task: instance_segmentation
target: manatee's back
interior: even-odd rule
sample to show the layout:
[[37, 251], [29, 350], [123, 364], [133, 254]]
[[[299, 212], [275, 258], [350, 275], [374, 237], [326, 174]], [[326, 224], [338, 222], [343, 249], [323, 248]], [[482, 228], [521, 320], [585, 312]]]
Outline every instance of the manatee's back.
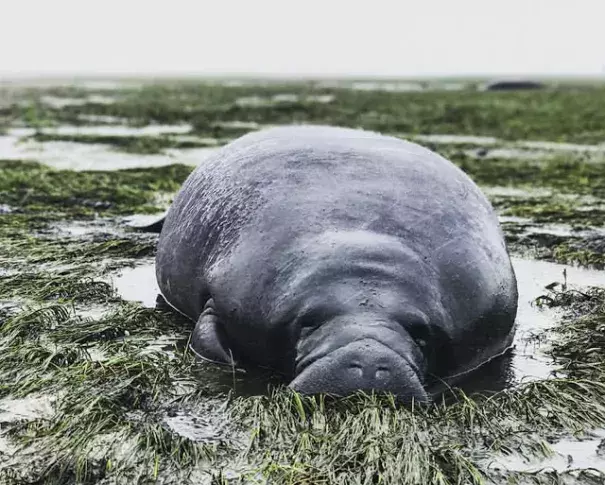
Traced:
[[[279, 252], [301, 238], [331, 230], [367, 230], [398, 236], [412, 248], [433, 256], [456, 241], [475, 241], [489, 257], [508, 258], [495, 215], [479, 189], [457, 168], [431, 151], [409, 142], [368, 132], [340, 128], [299, 126], [275, 128], [247, 135], [225, 147], [191, 174], [177, 196], [166, 218], [158, 246], [156, 269], [160, 288], [170, 303], [194, 319], [198, 316], [213, 284], [219, 279], [231, 302], [253, 301], [259, 289], [268, 285], [276, 269], [272, 265], [279, 260]], [[474, 250], [474, 244], [462, 244], [464, 251]], [[446, 263], [449, 257], [446, 251], [442, 257]]]

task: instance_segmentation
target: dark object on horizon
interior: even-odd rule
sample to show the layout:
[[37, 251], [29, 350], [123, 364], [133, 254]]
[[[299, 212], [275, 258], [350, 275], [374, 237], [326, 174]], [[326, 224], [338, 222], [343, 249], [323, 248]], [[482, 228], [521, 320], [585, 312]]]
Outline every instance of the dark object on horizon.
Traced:
[[491, 91], [497, 91], [520, 90], [527, 90], [542, 89], [546, 86], [544, 84], [536, 81], [526, 80], [501, 80], [499, 81], [495, 81], [487, 84], [484, 90]]

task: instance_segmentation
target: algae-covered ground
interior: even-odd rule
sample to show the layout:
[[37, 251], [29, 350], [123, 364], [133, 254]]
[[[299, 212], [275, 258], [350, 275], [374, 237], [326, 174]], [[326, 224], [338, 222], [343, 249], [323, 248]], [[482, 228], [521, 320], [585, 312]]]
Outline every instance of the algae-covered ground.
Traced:
[[[605, 478], [605, 178], [605, 86], [589, 83], [549, 85], [543, 90], [496, 93], [431, 81], [409, 87], [409, 83], [150, 81], [119, 83], [56, 82], [38, 86], [0, 84], [0, 483], [62, 484], [81, 483], [277, 483], [307, 484], [602, 483]], [[362, 127], [414, 140], [436, 150], [464, 169], [483, 189], [499, 213], [519, 278], [520, 298], [519, 333], [513, 350], [428, 406], [407, 410], [388, 397], [359, 395], [340, 400], [301, 397], [284, 389], [279, 379], [259, 371], [224, 368], [197, 362], [186, 349], [191, 323], [156, 303], [153, 264], [156, 236], [133, 231], [130, 226], [165, 210], [184, 179], [211, 151], [246, 132], [281, 123], [318, 123]]]

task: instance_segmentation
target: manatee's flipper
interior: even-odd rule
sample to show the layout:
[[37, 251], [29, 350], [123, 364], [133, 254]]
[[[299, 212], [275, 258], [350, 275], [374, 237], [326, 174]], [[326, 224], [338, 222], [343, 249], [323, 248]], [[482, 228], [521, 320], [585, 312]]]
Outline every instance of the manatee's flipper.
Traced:
[[191, 337], [190, 347], [196, 355], [204, 359], [215, 363], [231, 365], [235, 364], [231, 351], [225, 344], [225, 336], [219, 318], [216, 314], [213, 300], [209, 299], [205, 306], [203, 311], [198, 320]]
[[165, 216], [164, 216], [150, 224], [141, 226], [136, 226], [132, 225], [131, 228], [134, 230], [141, 232], [160, 233], [163, 227], [165, 219]]
[[174, 310], [171, 306], [161, 294], [156, 295], [156, 303], [155, 308], [156, 310], [165, 311], [170, 311]]

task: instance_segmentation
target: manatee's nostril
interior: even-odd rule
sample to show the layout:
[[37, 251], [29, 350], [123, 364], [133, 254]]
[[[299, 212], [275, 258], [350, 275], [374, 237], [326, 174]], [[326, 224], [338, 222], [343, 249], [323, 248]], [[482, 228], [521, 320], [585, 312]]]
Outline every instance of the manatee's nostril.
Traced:
[[383, 380], [389, 378], [390, 374], [390, 370], [388, 367], [384, 366], [378, 366], [376, 371], [375, 374], [375, 378], [378, 380]]
[[348, 367], [351, 371], [351, 373], [356, 375], [360, 377], [363, 375], [363, 367], [358, 363], [350, 363]]

